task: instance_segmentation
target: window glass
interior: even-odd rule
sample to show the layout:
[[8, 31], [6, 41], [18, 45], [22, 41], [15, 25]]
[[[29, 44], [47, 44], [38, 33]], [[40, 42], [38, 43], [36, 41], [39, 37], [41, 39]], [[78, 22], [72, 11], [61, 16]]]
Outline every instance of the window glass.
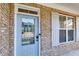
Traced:
[[19, 12], [28, 13], [37, 15], [39, 13], [36, 11], [27, 10], [19, 8], [18, 11]]
[[59, 36], [59, 41], [60, 43], [65, 42], [66, 42], [66, 30], [60, 30], [59, 33], [60, 33]]
[[68, 41], [73, 41], [74, 39], [74, 30], [68, 30]]
[[35, 28], [34, 19], [27, 19], [23, 18], [22, 21], [22, 45], [34, 44], [34, 40], [35, 42], [34, 37]]
[[68, 29], [74, 29], [74, 18], [68, 17], [67, 21], [67, 25]]
[[66, 28], [66, 17], [61, 15], [59, 17], [60, 28]]

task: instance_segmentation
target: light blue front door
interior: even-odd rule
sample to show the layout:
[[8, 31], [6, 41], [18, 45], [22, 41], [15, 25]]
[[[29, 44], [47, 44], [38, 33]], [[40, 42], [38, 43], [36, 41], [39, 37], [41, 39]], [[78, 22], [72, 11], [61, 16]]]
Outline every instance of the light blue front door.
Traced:
[[39, 31], [39, 18], [35, 16], [25, 15], [17, 14], [16, 27], [16, 33], [17, 31], [16, 36], [16, 55], [19, 56], [38, 56], [39, 54], [39, 35], [38, 37]]

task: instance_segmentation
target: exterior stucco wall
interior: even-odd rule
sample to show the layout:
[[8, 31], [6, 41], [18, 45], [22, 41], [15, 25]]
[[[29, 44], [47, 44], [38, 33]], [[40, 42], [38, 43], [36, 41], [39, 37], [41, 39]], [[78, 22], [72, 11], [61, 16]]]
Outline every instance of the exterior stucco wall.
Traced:
[[[52, 56], [57, 55], [61, 55], [65, 53], [75, 49], [79, 49], [79, 42], [72, 43], [64, 44], [54, 47], [52, 47], [52, 42], [53, 44], [52, 39], [52, 30], [51, 19], [52, 21], [51, 16], [53, 11], [54, 10], [48, 7], [43, 6], [38, 4], [34, 4], [33, 3], [29, 4], [24, 4], [27, 5], [35, 7], [40, 8], [40, 18], [41, 24], [40, 22], [41, 30], [41, 35], [42, 33], [41, 38], [41, 55], [45, 56], [43, 55], [47, 56], [45, 55], [49, 56], [47, 55]], [[0, 15], [1, 13], [0, 20], [0, 55], [14, 55], [14, 4], [0, 4]], [[6, 26], [3, 26], [3, 24], [6, 24]], [[4, 33], [3, 31], [4, 29]]]

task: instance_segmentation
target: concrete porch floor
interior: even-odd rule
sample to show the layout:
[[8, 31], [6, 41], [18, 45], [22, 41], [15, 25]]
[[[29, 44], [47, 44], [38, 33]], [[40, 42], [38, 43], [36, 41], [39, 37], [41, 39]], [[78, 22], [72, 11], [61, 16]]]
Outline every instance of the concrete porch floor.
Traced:
[[74, 50], [64, 54], [63, 56], [79, 56], [79, 48], [78, 50]]

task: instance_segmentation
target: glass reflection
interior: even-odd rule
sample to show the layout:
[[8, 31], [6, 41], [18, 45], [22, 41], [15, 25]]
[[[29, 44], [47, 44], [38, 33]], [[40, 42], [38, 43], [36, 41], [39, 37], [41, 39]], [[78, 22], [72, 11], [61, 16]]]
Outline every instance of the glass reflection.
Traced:
[[66, 28], [66, 17], [65, 16], [61, 16], [60, 14], [59, 18], [60, 28]]
[[73, 29], [74, 27], [74, 19], [70, 17], [68, 17], [67, 24], [68, 29]]
[[34, 21], [33, 19], [27, 19], [23, 18], [22, 21], [22, 45], [34, 44], [34, 34], [35, 30], [34, 32], [35, 28]]

